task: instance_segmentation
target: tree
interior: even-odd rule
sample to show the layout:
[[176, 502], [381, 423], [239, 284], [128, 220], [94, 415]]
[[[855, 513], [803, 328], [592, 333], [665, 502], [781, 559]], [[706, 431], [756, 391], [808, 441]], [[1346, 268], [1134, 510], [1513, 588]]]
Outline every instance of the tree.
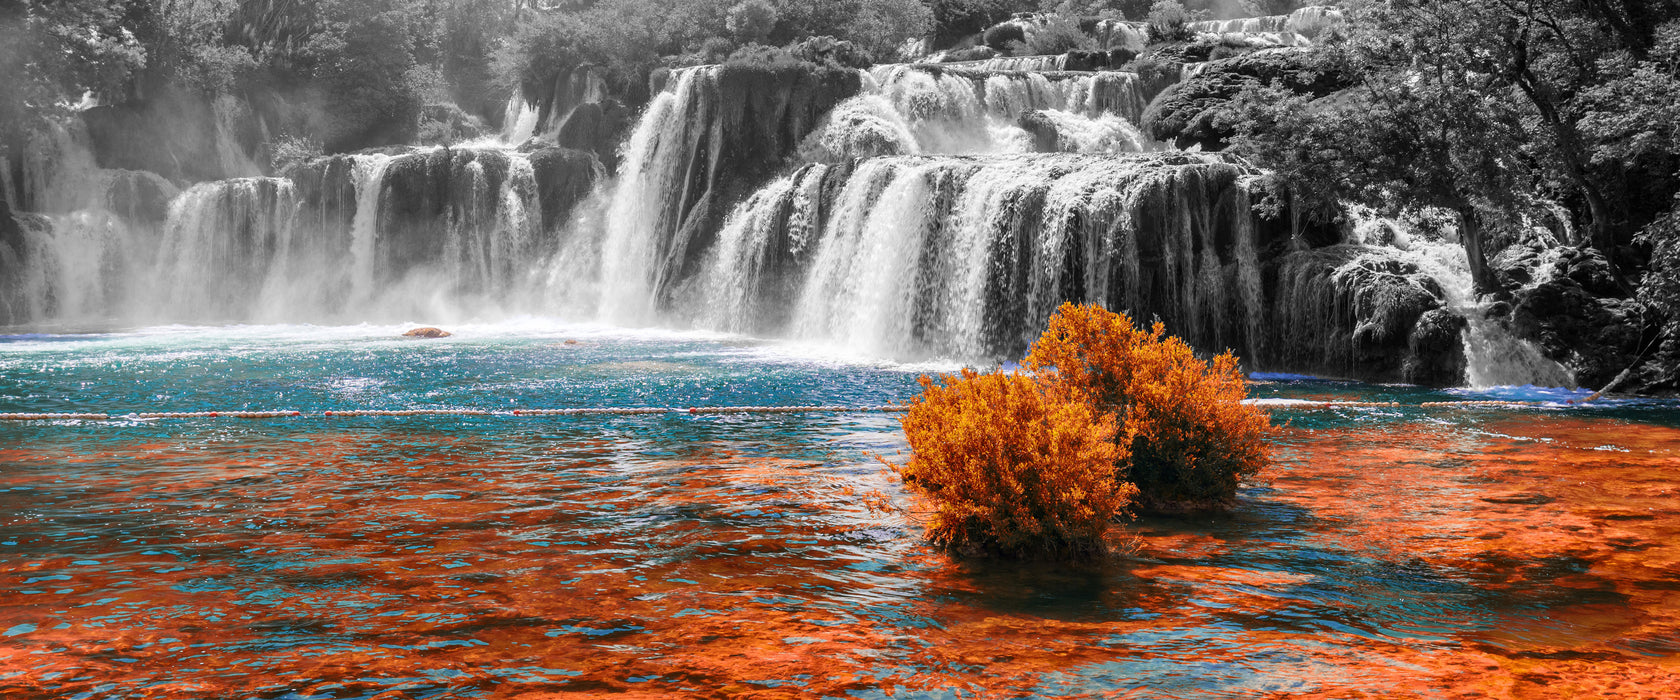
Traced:
[[1178, 0], [1156, 0], [1150, 7], [1147, 21], [1149, 31], [1150, 43], [1159, 43], [1177, 41], [1186, 41], [1194, 38], [1195, 34], [1188, 26], [1191, 19], [1190, 14]]
[[[1593, 88], [1611, 82], [1617, 56], [1636, 63], [1658, 43], [1648, 33], [1630, 26], [1626, 33], [1599, 31], [1603, 20], [1592, 13], [1601, 3], [1577, 3], [1572, 0], [1496, 0], [1482, 4], [1457, 0], [1385, 0], [1355, 11], [1348, 41], [1322, 49], [1319, 56], [1359, 79], [1361, 88], [1323, 101], [1289, 100], [1260, 87], [1245, 99], [1237, 148], [1277, 171], [1299, 196], [1314, 198], [1344, 197], [1389, 208], [1409, 203], [1455, 210], [1479, 290], [1491, 291], [1481, 240], [1486, 223], [1513, 220], [1549, 201], [1580, 202], [1590, 243], [1614, 263], [1619, 259], [1618, 245], [1631, 239], [1625, 177], [1613, 159], [1594, 161]], [[1620, 5], [1646, 9], [1616, 16], [1652, 17], [1652, 2], [1628, 0]]]
[[766, 0], [744, 0], [730, 9], [725, 24], [735, 40], [742, 43], [758, 42], [765, 38], [774, 28], [778, 18], [776, 8]]
[[61, 111], [90, 94], [103, 101], [120, 101], [128, 96], [132, 76], [147, 65], [148, 54], [141, 40], [154, 26], [152, 4], [143, 0], [29, 0], [0, 6], [0, 149], [15, 141], [41, 117]]

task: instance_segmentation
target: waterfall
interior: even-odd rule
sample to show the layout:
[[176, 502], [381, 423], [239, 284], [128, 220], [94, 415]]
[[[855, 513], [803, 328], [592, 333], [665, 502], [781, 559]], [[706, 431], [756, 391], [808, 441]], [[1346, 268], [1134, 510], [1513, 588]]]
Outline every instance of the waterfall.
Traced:
[[397, 155], [367, 154], [328, 157], [293, 168], [286, 177], [233, 179], [199, 183], [161, 206], [170, 193], [148, 178], [126, 171], [103, 171], [109, 204], [70, 212], [26, 216], [20, 244], [4, 245], [5, 284], [0, 284], [0, 304], [10, 322], [269, 322], [441, 318], [540, 310], [536, 305], [536, 269], [558, 249], [560, 230], [547, 226], [545, 208], [561, 219], [599, 176], [598, 164], [586, 155], [554, 148], [526, 154], [500, 148], [438, 148]]
[[502, 140], [505, 144], [517, 146], [529, 140], [535, 133], [540, 112], [537, 107], [527, 102], [522, 92], [516, 90], [510, 98], [504, 111]]
[[1340, 25], [1344, 20], [1342, 9], [1330, 6], [1309, 6], [1296, 9], [1292, 14], [1223, 20], [1190, 22], [1187, 28], [1199, 33], [1220, 35], [1226, 41], [1240, 41], [1246, 36], [1257, 37], [1270, 44], [1283, 45], [1309, 45], [1312, 39], [1332, 27]]
[[384, 184], [384, 174], [391, 160], [390, 156], [379, 154], [350, 156], [352, 183], [355, 189], [355, 211], [351, 222], [350, 261], [352, 266], [350, 298], [355, 303], [367, 303], [371, 298], [375, 288], [376, 250], [381, 196]]
[[1144, 51], [1148, 43], [1148, 31], [1146, 23], [1107, 19], [1098, 21], [1092, 33], [1100, 46], [1109, 49], [1125, 49], [1140, 54]]
[[159, 310], [167, 310], [170, 318], [203, 321], [234, 321], [249, 318], [251, 310], [260, 302], [271, 275], [283, 282], [293, 281], [273, 269], [277, 260], [283, 261], [291, 249], [292, 223], [297, 203], [292, 181], [281, 178], [245, 178], [198, 184], [177, 197], [172, 204], [151, 279], [158, 287], [149, 296]]
[[19, 195], [13, 202], [17, 210], [49, 213], [62, 213], [103, 207], [111, 172], [98, 166], [89, 144], [85, 129], [77, 119], [67, 123], [49, 122], [44, 131], [31, 133], [26, 149], [18, 156], [21, 175], [18, 185]]
[[95, 209], [23, 218], [21, 261], [14, 262], [16, 272], [7, 290], [0, 291], [0, 296], [10, 296], [8, 317], [14, 320], [48, 318], [87, 322], [111, 317], [128, 302], [121, 264], [140, 254], [135, 237], [122, 220], [106, 211]]
[[642, 324], [654, 320], [655, 294], [674, 233], [684, 212], [679, 210], [694, 182], [695, 174], [689, 171], [693, 155], [699, 150], [714, 103], [711, 97], [715, 89], [716, 66], [705, 66], [677, 71], [672, 77], [675, 87], [655, 96], [625, 147], [623, 161], [604, 225], [599, 316], [604, 320], [626, 324]]
[[[1466, 379], [1470, 386], [1480, 388], [1511, 386], [1576, 387], [1573, 374], [1564, 366], [1546, 357], [1534, 343], [1514, 336], [1500, 322], [1487, 317], [1492, 301], [1477, 298], [1466, 251], [1457, 241], [1433, 241], [1408, 230], [1406, 224], [1377, 218], [1367, 210], [1355, 210], [1355, 237], [1378, 239], [1395, 251], [1400, 258], [1412, 263], [1438, 283], [1445, 299], [1445, 306], [1468, 321], [1462, 331]], [[1381, 229], [1382, 234], [1372, 235], [1373, 229]]]
[[1059, 140], [1060, 147], [1043, 149], [1093, 153], [1144, 150], [1145, 145], [1135, 129], [1145, 105], [1137, 75], [1125, 72], [1063, 73], [1001, 72], [916, 64], [879, 66], [872, 71], [864, 93], [839, 105], [812, 137], [808, 151], [813, 159], [831, 161], [880, 155], [1020, 153], [1033, 151], [1038, 140], [1028, 130], [1033, 115], [1069, 138]]
[[1068, 58], [1066, 54], [1061, 55], [1001, 57], [978, 61], [967, 65], [981, 70], [996, 71], [1022, 71], [1041, 72], [1065, 70]]
[[1174, 331], [1206, 343], [1244, 349], [1254, 344], [1263, 303], [1243, 168], [1217, 158], [1137, 155], [1114, 157], [1039, 154], [989, 157], [909, 156], [872, 158], [851, 168], [811, 165], [777, 181], [736, 210], [691, 292], [702, 324], [727, 319], [724, 329], [786, 334], [874, 356], [973, 358], [1017, 356], [1061, 301], [1093, 301], [1165, 320]]

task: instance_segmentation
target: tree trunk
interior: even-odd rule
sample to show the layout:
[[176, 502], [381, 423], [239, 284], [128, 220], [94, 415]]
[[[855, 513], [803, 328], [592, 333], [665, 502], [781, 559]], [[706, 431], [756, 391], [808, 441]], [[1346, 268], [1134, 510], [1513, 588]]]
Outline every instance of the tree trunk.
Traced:
[[1565, 120], [1549, 97], [1549, 91], [1534, 74], [1528, 61], [1527, 42], [1526, 38], [1516, 41], [1512, 72], [1514, 81], [1536, 109], [1556, 140], [1559, 154], [1565, 165], [1566, 174], [1581, 192], [1589, 207], [1592, 246], [1601, 253], [1609, 266], [1612, 278], [1624, 292], [1631, 293], [1633, 288], [1622, 273], [1616, 254], [1616, 228], [1610, 205], [1597, 185], [1588, 175], [1585, 163], [1585, 152], [1573, 124]]
[[1475, 209], [1470, 207], [1461, 207], [1457, 210], [1459, 234], [1461, 242], [1465, 249], [1474, 287], [1474, 292], [1478, 295], [1485, 295], [1498, 291], [1499, 287], [1487, 263], [1483, 243], [1482, 227], [1479, 215]]

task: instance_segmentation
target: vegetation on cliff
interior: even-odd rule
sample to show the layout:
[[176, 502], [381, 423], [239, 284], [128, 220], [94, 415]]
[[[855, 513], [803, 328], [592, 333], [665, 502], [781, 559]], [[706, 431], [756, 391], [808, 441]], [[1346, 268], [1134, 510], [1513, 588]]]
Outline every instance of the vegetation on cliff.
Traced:
[[[1522, 311], [1525, 294], [1580, 297], [1569, 314], [1631, 323], [1643, 330], [1610, 336], [1593, 331], [1589, 348], [1554, 342], [1554, 359], [1580, 360], [1582, 354], [1597, 356], [1583, 382], [1600, 387], [1617, 373], [1601, 364], [1654, 362], [1657, 337], [1678, 311], [1659, 291], [1667, 275], [1660, 254], [1671, 246], [1673, 197], [1680, 188], [1680, 33], [1680, 6], [1659, 0], [1635, 0], [1617, 5], [1549, 0], [1522, 4], [1395, 1], [1358, 4], [1346, 28], [1304, 56], [1320, 69], [1347, 75], [1354, 87], [1327, 95], [1275, 82], [1247, 86], [1223, 110], [1218, 123], [1235, 134], [1233, 149], [1268, 169], [1301, 208], [1331, 211], [1338, 202], [1359, 202], [1389, 213], [1429, 206], [1454, 213], [1478, 292], [1512, 300]], [[1592, 248], [1603, 273], [1571, 274], [1575, 263], [1560, 263], [1558, 278], [1548, 289], [1500, 275], [1487, 261], [1513, 244], [1525, 244], [1539, 235], [1543, 247]], [[1543, 341], [1580, 319], [1530, 319], [1521, 324]], [[1622, 309], [1621, 299], [1640, 300], [1641, 310]]]

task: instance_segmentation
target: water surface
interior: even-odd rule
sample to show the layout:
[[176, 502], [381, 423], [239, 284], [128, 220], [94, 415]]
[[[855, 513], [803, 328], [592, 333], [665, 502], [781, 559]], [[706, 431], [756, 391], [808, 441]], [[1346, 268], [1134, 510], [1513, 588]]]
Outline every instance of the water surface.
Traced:
[[[1662, 697], [1680, 689], [1680, 408], [1665, 402], [1564, 403], [1581, 395], [1529, 389], [1446, 392], [1262, 374], [1251, 389], [1255, 397], [1397, 401], [1401, 407], [1278, 411], [1277, 463], [1227, 517], [1134, 520], [1115, 535], [1136, 554], [1088, 566], [952, 561], [920, 542], [920, 504], [873, 457], [901, 458], [905, 445], [894, 416], [877, 414], [221, 419], [0, 424], [0, 695], [69, 697], [460, 698], [574, 692], [723, 697], [986, 697], [1523, 696]], [[462, 328], [443, 341], [395, 340], [396, 327], [159, 328], [137, 332], [0, 338], [0, 412], [387, 409], [840, 404], [865, 406], [909, 399], [925, 366], [874, 364], [806, 348], [714, 335], [530, 323]], [[1549, 400], [1550, 406], [1518, 410], [1420, 408], [1423, 402], [1492, 397]], [[871, 510], [876, 493], [893, 508]]]

